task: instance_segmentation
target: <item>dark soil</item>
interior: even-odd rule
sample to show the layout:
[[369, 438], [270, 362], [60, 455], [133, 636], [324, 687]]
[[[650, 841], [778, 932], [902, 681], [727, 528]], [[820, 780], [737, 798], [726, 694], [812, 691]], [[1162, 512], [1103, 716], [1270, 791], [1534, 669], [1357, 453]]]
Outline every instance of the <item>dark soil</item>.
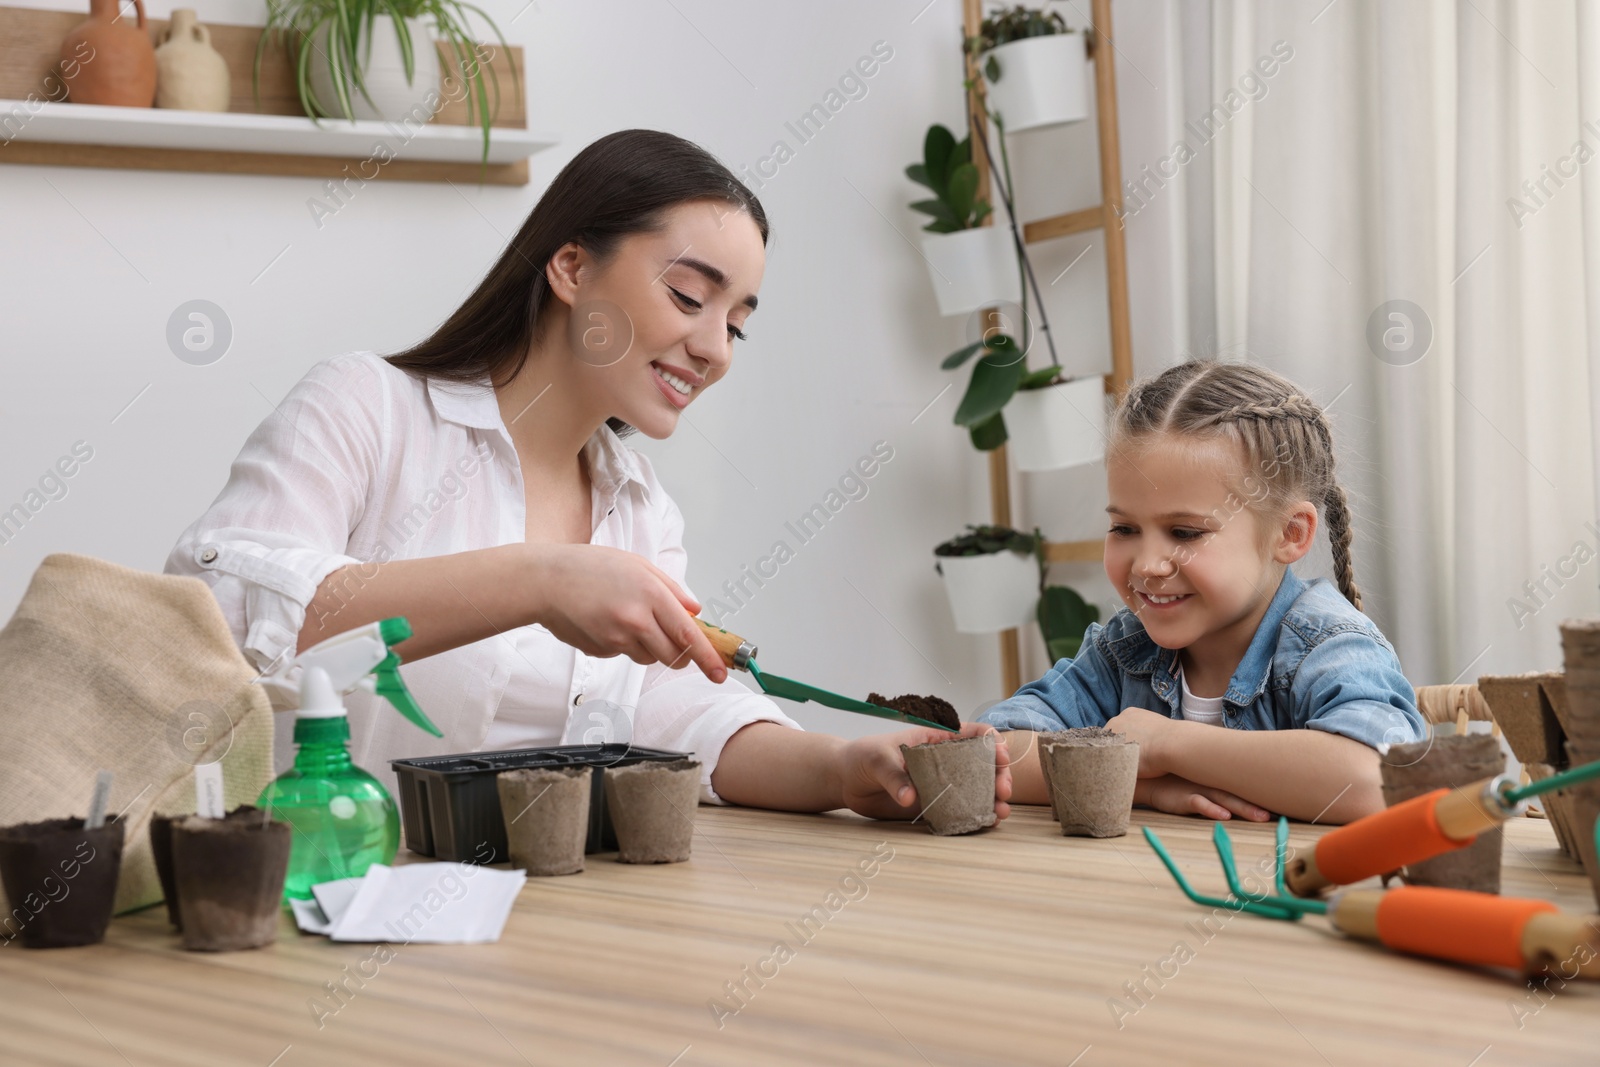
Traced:
[[937, 697], [908, 694], [890, 699], [877, 693], [869, 693], [867, 702], [901, 712], [954, 729], [959, 729], [961, 724], [958, 713], [949, 702]]

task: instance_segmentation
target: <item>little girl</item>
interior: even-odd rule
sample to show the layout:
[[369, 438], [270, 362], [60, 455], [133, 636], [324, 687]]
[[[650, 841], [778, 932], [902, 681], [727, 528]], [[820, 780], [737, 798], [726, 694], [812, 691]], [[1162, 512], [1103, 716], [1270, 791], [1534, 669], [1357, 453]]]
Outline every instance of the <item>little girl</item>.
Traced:
[[[1331, 433], [1322, 411], [1286, 379], [1262, 367], [1205, 360], [1185, 362], [1133, 385], [1114, 414], [1107, 449], [1110, 526], [1104, 552], [1106, 573], [1126, 604], [1107, 624], [1089, 626], [1080, 651], [979, 718], [1007, 732], [1013, 775], [1013, 803], [1048, 802], [1037, 759], [1027, 758], [1038, 732], [1104, 724], [1140, 743], [1140, 766], [1134, 803], [1174, 813], [1267, 820], [1274, 813], [1326, 823], [1346, 822], [1382, 808], [1377, 745], [1421, 739], [1426, 728], [1392, 646], [1362, 610], [1350, 558], [1351, 528], [1345, 493], [1335, 478]], [[1311, 550], [1320, 506], [1327, 526], [1337, 582], [1299, 579], [1289, 567]]]

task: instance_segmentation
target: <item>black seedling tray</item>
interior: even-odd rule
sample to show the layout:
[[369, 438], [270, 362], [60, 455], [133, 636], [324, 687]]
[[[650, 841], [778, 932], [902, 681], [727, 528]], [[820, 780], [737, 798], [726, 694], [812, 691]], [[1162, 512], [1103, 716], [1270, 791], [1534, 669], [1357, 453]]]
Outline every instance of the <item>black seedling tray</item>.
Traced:
[[647, 761], [666, 761], [687, 758], [687, 754], [613, 743], [596, 745], [574, 745], [390, 760], [397, 777], [405, 844], [410, 851], [442, 860], [475, 863], [505, 862], [510, 855], [496, 781], [499, 772], [517, 769], [588, 765], [594, 767], [586, 853], [613, 851], [618, 847], [605, 804], [603, 769]]

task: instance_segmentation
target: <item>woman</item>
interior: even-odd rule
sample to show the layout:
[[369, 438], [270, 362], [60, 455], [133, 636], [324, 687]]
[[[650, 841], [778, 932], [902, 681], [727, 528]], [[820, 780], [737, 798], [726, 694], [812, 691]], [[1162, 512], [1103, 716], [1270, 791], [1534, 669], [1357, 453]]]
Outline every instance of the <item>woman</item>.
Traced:
[[[601, 138], [563, 168], [501, 257], [467, 301], [426, 341], [393, 357], [351, 352], [316, 365], [247, 440], [217, 501], [179, 538], [165, 569], [208, 581], [245, 654], [263, 671], [329, 636], [390, 616], [407, 616], [415, 636], [398, 646], [407, 683], [446, 737], [429, 739], [362, 690], [348, 695], [355, 762], [392, 781], [388, 760], [437, 752], [607, 741], [694, 752], [703, 764], [702, 799], [805, 812], [847, 807], [877, 818], [907, 818], [921, 810], [898, 748], [948, 735], [919, 728], [851, 741], [804, 732], [769, 700], [734, 683], [693, 620], [701, 605], [684, 589], [683, 519], [645, 457], [622, 445], [618, 433], [670, 436], [683, 409], [729, 370], [734, 342], [756, 308], [769, 228], [762, 207], [746, 187], [703, 149], [666, 133], [631, 129]], [[1010, 777], [1000, 745], [996, 809], [1007, 815]], [[966, 724], [966, 736], [993, 728]]]

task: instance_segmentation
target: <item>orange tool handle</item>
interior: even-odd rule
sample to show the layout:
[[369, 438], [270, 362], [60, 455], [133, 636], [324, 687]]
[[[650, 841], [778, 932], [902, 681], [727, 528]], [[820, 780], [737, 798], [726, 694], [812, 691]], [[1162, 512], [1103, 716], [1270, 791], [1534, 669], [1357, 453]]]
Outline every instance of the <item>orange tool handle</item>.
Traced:
[[725, 665], [733, 669], [747, 670], [748, 661], [756, 655], [756, 647], [742, 637], [707, 622], [697, 617], [695, 620], [706, 634], [714, 648], [721, 657]]
[[1402, 887], [1390, 890], [1357, 890], [1342, 892], [1330, 901], [1329, 917], [1341, 932], [1411, 954], [1473, 965], [1502, 967], [1525, 971], [1563, 962], [1584, 977], [1600, 977], [1600, 925], [1593, 916], [1566, 915], [1550, 902], [1435, 887]]
[[1448, 835], [1440, 825], [1436, 815], [1437, 804], [1452, 791], [1442, 788], [1396, 805], [1325, 834], [1316, 844], [1311, 857], [1293, 860], [1286, 872], [1286, 883], [1299, 895], [1311, 895], [1328, 885], [1347, 885], [1469, 845], [1474, 836], [1462, 840]]

